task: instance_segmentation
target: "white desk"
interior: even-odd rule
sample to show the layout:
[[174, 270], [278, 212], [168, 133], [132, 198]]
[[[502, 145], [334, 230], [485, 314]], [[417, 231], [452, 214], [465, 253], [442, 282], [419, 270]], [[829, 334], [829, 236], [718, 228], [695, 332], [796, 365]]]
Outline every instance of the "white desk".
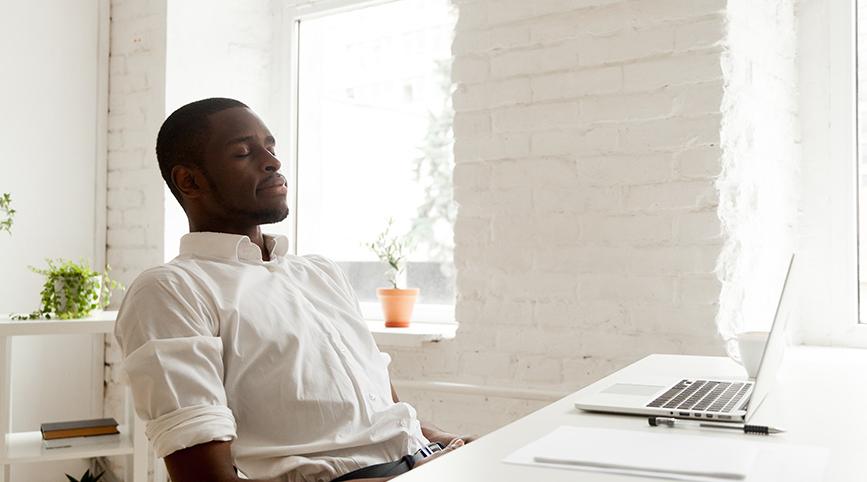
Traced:
[[[749, 436], [751, 441], [822, 446], [832, 449], [824, 480], [830, 482], [867, 481], [867, 367], [867, 350], [812, 347], [791, 347], [781, 371], [780, 382], [750, 422], [778, 426], [786, 429], [787, 433], [765, 437]], [[645, 417], [582, 412], [573, 407], [573, 394], [485, 436], [453, 453], [431, 462], [395, 479], [401, 482], [426, 481], [543, 481], [547, 482], [584, 481], [634, 482], [643, 478], [578, 471], [540, 468], [507, 464], [500, 461], [517, 449], [545, 435], [560, 425], [613, 428], [641, 431], [678, 430], [649, 427]], [[668, 355], [651, 355], [623, 369], [639, 377], [645, 373], [690, 377], [745, 377], [744, 370], [727, 358]], [[703, 436], [742, 439], [747, 435], [722, 431], [679, 431], [693, 435], [699, 433]], [[820, 402], [824, 402], [829, 410], [820, 410]], [[607, 383], [605, 379], [595, 383]]]

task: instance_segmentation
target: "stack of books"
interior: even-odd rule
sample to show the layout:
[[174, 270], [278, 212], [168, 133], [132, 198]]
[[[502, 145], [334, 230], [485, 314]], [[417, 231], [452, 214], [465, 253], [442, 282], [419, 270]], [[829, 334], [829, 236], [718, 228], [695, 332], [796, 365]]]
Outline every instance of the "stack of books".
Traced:
[[48, 423], [41, 424], [41, 430], [44, 448], [49, 449], [118, 442], [120, 438], [117, 421], [113, 418], [106, 418], [102, 419], [95, 419]]

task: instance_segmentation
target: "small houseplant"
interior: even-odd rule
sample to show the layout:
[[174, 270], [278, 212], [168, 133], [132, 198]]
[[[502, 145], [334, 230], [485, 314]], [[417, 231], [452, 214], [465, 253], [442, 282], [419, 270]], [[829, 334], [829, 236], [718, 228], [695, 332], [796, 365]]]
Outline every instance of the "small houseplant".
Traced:
[[365, 245], [374, 252], [380, 260], [387, 264], [388, 268], [385, 274], [391, 286], [390, 288], [377, 288], [377, 295], [381, 303], [386, 327], [405, 327], [409, 326], [414, 305], [419, 294], [419, 288], [401, 288], [400, 285], [404, 284], [407, 255], [411, 248], [411, 240], [409, 236], [392, 235], [393, 220], [389, 219], [387, 226], [374, 242]]
[[0, 197], [0, 231], [5, 231], [11, 235], [14, 215], [16, 211], [11, 206], [11, 195], [8, 193], [3, 193]]
[[76, 479], [68, 474], [65, 474], [69, 482], [98, 482], [102, 477], [105, 473], [100, 473], [97, 475], [92, 475], [89, 469], [82, 475], [81, 479]]
[[28, 315], [13, 315], [14, 319], [32, 319], [47, 318], [74, 319], [87, 317], [95, 310], [105, 308], [109, 303], [111, 290], [117, 288], [124, 289], [121, 284], [108, 277], [109, 265], [103, 273], [91, 270], [84, 260], [78, 263], [61, 259], [55, 260], [47, 259], [48, 269], [40, 269], [30, 266], [31, 271], [43, 275], [46, 279], [41, 292], [41, 307]]

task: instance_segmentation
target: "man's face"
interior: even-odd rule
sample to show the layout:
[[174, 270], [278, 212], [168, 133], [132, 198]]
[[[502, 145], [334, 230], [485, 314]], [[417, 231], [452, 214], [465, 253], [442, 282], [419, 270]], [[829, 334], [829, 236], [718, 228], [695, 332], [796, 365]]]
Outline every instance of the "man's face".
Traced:
[[282, 165], [275, 155], [275, 139], [261, 120], [249, 109], [239, 107], [224, 110], [209, 116], [209, 134], [204, 153], [203, 172], [211, 189], [205, 197], [207, 208], [213, 216], [232, 222], [244, 224], [266, 224], [279, 222], [288, 216], [287, 194], [288, 190], [286, 179], [277, 172]]

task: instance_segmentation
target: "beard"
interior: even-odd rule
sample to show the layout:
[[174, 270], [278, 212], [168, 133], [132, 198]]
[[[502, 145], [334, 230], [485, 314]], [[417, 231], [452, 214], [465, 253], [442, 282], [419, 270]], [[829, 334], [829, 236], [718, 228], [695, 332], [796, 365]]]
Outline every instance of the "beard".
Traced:
[[289, 210], [287, 206], [276, 208], [256, 210], [256, 211], [233, 208], [225, 206], [226, 209], [239, 216], [244, 216], [248, 219], [256, 224], [270, 224], [279, 222], [283, 220], [288, 216]]
[[237, 207], [230, 204], [210, 175], [208, 171], [203, 169], [202, 171], [210, 186], [215, 200], [231, 220], [242, 221], [258, 224], [270, 224], [279, 222], [285, 219], [289, 213], [289, 209], [287, 205], [271, 208], [265, 208], [254, 210]]

